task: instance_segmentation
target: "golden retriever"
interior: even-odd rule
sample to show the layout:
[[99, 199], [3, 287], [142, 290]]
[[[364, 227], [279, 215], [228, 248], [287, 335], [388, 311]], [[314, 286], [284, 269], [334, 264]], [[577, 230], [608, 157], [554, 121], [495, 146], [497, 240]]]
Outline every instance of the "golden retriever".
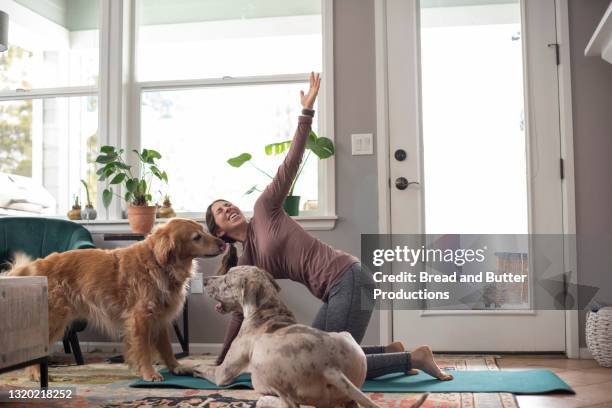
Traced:
[[[170, 371], [176, 374], [192, 374], [191, 368], [179, 364], [172, 352], [168, 327], [180, 312], [186, 297], [186, 285], [192, 274], [192, 260], [197, 257], [215, 256], [224, 251], [225, 245], [223, 241], [205, 232], [204, 228], [195, 221], [184, 219], [173, 219], [158, 228], [144, 240], [128, 247], [111, 250], [87, 249], [56, 253], [32, 262], [24, 257], [17, 257], [8, 275], [21, 276], [48, 276], [49, 326], [49, 344], [53, 343], [62, 337], [66, 326], [72, 321], [79, 318], [85, 319], [114, 336], [122, 335], [125, 346], [124, 354], [128, 363], [137, 370], [145, 381], [159, 381], [164, 378], [153, 368], [153, 351], [157, 351]], [[27, 371], [32, 379], [40, 378], [39, 366], [30, 366]]]

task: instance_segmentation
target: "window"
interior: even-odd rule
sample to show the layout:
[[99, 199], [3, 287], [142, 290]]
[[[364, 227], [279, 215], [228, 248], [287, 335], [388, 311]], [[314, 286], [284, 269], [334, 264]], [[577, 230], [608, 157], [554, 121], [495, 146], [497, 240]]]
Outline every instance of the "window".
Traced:
[[306, 72], [322, 70], [322, 29], [320, 0], [235, 0], [230, 2], [221, 0], [210, 1], [176, 0], [170, 2], [163, 0], [139, 0], [138, 65], [137, 77], [141, 81], [238, 77], [265, 75], [300, 74]]
[[[84, 97], [60, 97], [0, 102], [0, 173], [30, 178], [34, 185], [42, 186], [54, 199], [41, 202], [38, 194], [29, 193], [24, 197], [11, 197], [15, 201], [26, 200], [33, 212], [49, 215], [65, 214], [72, 204], [72, 197], [77, 194], [82, 195], [80, 191], [80, 179], [84, 179], [88, 183], [92, 202], [95, 202], [97, 186], [93, 162], [97, 149], [97, 129], [98, 117], [96, 96]], [[11, 210], [27, 210], [22, 206], [7, 205], [3, 207], [6, 213], [19, 214]], [[41, 204], [46, 204], [41, 208], [34, 208]], [[28, 181], [20, 180], [18, 184]]]
[[[215, 2], [140, 0], [137, 54], [137, 74], [140, 92], [141, 147], [152, 148], [163, 154], [160, 165], [169, 175], [168, 187], [157, 185], [157, 195], [170, 194], [174, 206], [179, 212], [202, 213], [210, 202], [217, 198], [226, 198], [247, 211], [251, 211], [258, 193], [244, 195], [253, 185], [262, 190], [269, 180], [251, 167], [231, 168], [225, 160], [244, 152], [253, 153], [253, 163], [273, 175], [283, 156], [265, 157], [264, 146], [270, 143], [292, 139], [300, 112], [299, 89], [307, 89], [307, 72], [323, 70], [321, 1], [317, 0], [286, 0]], [[309, 161], [296, 186], [295, 194], [301, 196], [302, 206], [310, 210], [319, 209], [319, 165], [313, 156]], [[316, 121], [312, 130], [319, 132]]]
[[98, 117], [98, 94], [97, 90], [99, 57], [98, 0], [86, 2], [74, 0], [58, 3], [59, 9], [45, 7], [45, 3], [5, 0], [1, 5], [10, 17], [9, 49], [0, 55], [0, 183], [3, 191], [0, 195], [0, 214], [38, 213], [48, 215], [65, 214], [72, 204], [72, 196], [82, 195], [80, 179], [86, 180], [95, 203], [96, 195], [95, 169], [91, 162], [97, 149]]
[[[160, 167], [168, 173], [170, 183], [153, 186], [154, 201], [161, 202], [162, 195], [170, 194], [175, 209], [183, 216], [200, 217], [211, 200], [222, 197], [232, 200], [248, 213], [259, 193], [245, 194], [254, 185], [261, 190], [270, 181], [247, 165], [238, 169], [229, 166], [226, 160], [243, 152], [253, 153], [253, 162], [273, 175], [284, 156], [264, 156], [264, 145], [293, 138], [300, 110], [299, 89], [307, 89], [309, 71], [326, 71], [312, 129], [321, 136], [333, 137], [331, 115], [325, 115], [325, 102], [330, 103], [331, 81], [331, 55], [323, 39], [331, 34], [331, 1], [313, 0], [172, 0], [135, 0], [123, 3], [103, 0], [67, 0], [47, 2], [24, 0], [0, 0], [0, 7], [10, 16], [9, 50], [0, 54], [0, 215], [31, 213], [65, 216], [77, 195], [85, 202], [85, 192], [79, 180], [85, 180], [99, 218], [119, 219], [126, 204], [115, 201], [106, 212], [96, 191], [103, 185], [96, 180], [94, 159], [102, 145], [109, 144], [126, 149], [151, 148], [163, 154]], [[297, 184], [295, 194], [301, 196], [301, 205], [313, 215], [333, 215], [333, 160], [320, 161], [311, 157]], [[6, 193], [26, 189], [29, 194]]]

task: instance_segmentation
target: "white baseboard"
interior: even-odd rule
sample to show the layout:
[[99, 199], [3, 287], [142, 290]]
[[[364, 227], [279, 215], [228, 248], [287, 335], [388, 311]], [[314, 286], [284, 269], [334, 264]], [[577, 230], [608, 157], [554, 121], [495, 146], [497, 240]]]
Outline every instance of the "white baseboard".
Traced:
[[593, 359], [593, 357], [590, 351], [585, 347], [579, 349], [579, 358], [582, 359]]
[[[121, 353], [123, 350], [123, 343], [119, 342], [92, 342], [83, 341], [79, 342], [82, 352], [86, 353], [96, 351], [112, 353]], [[190, 354], [211, 354], [215, 355], [220, 353], [222, 347], [222, 343], [190, 343], [189, 346]], [[54, 344], [53, 352], [63, 352], [63, 345], [60, 341]], [[173, 352], [178, 352], [182, 351], [181, 347], [179, 343], [172, 343]]]

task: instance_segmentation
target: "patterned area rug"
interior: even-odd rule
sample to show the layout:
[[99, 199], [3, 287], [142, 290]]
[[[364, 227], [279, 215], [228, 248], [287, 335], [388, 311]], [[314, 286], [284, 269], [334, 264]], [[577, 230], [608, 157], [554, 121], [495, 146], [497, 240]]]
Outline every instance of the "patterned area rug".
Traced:
[[[75, 387], [77, 396], [70, 400], [45, 401], [43, 405], [47, 407], [130, 407], [134, 408], [165, 407], [231, 407], [235, 408], [254, 407], [259, 394], [252, 390], [218, 390], [152, 389], [132, 388], [128, 385], [138, 377], [124, 364], [110, 364], [105, 361], [107, 355], [96, 353], [85, 354], [86, 365], [79, 366], [72, 365], [69, 357], [62, 355], [54, 356], [52, 365], [49, 370], [51, 378], [50, 387]], [[427, 408], [519, 408], [512, 394], [502, 393], [432, 393], [423, 406]], [[437, 360], [443, 369], [454, 370], [499, 370], [494, 356], [438, 356]], [[387, 408], [401, 408], [408, 407], [417, 400], [420, 394], [396, 393], [372, 393], [368, 394], [379, 406]], [[35, 388], [36, 384], [25, 379], [23, 369], [0, 375], [0, 391], [12, 389]], [[205, 361], [214, 358], [210, 356], [190, 356], [182, 361]], [[26, 407], [33, 406], [29, 404], [2, 404], [3, 406]]]

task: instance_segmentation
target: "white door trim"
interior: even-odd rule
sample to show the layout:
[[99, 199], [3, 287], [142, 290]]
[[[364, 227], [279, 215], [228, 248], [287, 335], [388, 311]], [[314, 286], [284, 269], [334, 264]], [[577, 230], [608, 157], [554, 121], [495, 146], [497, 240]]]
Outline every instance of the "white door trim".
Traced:
[[[577, 253], [576, 240], [571, 238], [576, 236], [575, 188], [574, 167], [574, 143], [572, 105], [571, 67], [568, 0], [555, 0], [557, 29], [557, 41], [559, 45], [560, 63], [558, 67], [561, 146], [561, 155], [564, 160], [564, 180], [562, 184], [563, 202], [563, 227], [565, 235], [571, 237], [565, 241], [565, 264], [568, 270], [573, 271], [568, 282], [577, 284]], [[579, 333], [579, 324], [578, 311], [571, 310], [566, 312], [566, 353], [569, 358], [580, 358]], [[574, 294], [576, 300], [578, 295]]]
[[[386, 0], [375, 0], [375, 31], [376, 85], [377, 127], [376, 149], [377, 154], [379, 234], [387, 234], [391, 232], [390, 221], [391, 221], [390, 202], [389, 147], [388, 85], [387, 66], [388, 59], [387, 40], [386, 7]], [[380, 330], [380, 344], [389, 344], [393, 338], [393, 319], [392, 310], [385, 310], [381, 308], [379, 312]]]
[[[375, 0], [375, 47], [377, 122], [377, 152], [379, 233], [384, 234], [391, 232], [390, 189], [389, 121], [388, 78], [388, 56], [387, 41], [388, 35], [386, 6], [388, 0]], [[561, 151], [565, 166], [563, 189], [563, 222], [565, 234], [572, 236], [576, 234], [574, 161], [570, 53], [568, 0], [556, 0], [557, 34], [560, 54], [559, 77], [559, 92], [561, 139]], [[569, 358], [580, 358], [579, 340], [579, 324], [577, 311], [566, 311], [566, 353]], [[380, 326], [379, 334], [381, 343], [385, 344], [393, 339], [393, 311], [379, 310]], [[575, 242], [570, 239], [565, 246], [565, 262], [573, 271], [577, 270]], [[576, 273], [572, 273], [570, 282], [576, 283]]]

